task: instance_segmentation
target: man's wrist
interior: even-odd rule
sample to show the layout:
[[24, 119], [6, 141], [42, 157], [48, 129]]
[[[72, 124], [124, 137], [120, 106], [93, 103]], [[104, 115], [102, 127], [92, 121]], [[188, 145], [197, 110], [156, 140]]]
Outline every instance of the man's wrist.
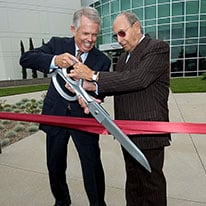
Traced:
[[97, 82], [98, 81], [99, 73], [98, 71], [93, 71], [92, 77], [92, 81], [93, 81]]

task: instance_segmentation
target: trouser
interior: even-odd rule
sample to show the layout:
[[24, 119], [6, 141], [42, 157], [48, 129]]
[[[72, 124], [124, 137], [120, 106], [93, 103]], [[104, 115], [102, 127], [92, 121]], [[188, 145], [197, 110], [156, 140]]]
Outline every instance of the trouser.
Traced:
[[126, 173], [126, 198], [127, 206], [167, 206], [166, 191], [166, 181], [163, 172], [164, 152], [164, 148], [159, 148], [157, 149], [141, 150], [149, 162], [152, 170], [151, 174], [147, 171], [133, 158], [122, 148], [125, 161]]
[[84, 186], [91, 206], [104, 206], [106, 205], [104, 201], [105, 187], [104, 173], [100, 157], [99, 139], [99, 135], [84, 132], [69, 130], [61, 129], [55, 136], [47, 134], [47, 168], [48, 166], [50, 184], [52, 192], [56, 200], [56, 204], [60, 204], [59, 205], [71, 202], [70, 197], [68, 186], [66, 180], [67, 156], [67, 146], [70, 134], [71, 134], [73, 140], [79, 155], [81, 164], [84, 183]]

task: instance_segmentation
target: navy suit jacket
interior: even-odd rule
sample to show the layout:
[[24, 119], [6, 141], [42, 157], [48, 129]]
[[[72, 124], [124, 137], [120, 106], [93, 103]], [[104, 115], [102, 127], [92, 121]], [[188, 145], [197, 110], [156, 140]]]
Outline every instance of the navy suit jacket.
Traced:
[[[75, 45], [74, 38], [70, 38], [64, 37], [65, 38], [57, 37], [52, 37], [49, 42], [42, 46], [31, 51], [25, 52], [20, 59], [20, 63], [23, 67], [28, 68], [35, 69], [42, 72], [46, 73], [50, 73], [50, 66], [52, 59], [54, 55], [58, 55], [67, 52], [75, 56]], [[45, 98], [42, 113], [49, 115], [56, 115], [65, 116], [67, 115], [83, 117], [92, 117], [89, 115], [85, 115], [82, 109], [79, 105], [77, 101], [73, 102], [69, 102], [59, 95], [54, 86], [51, 80], [47, 94]], [[109, 71], [111, 63], [110, 59], [104, 54], [94, 47], [93, 49], [89, 51], [88, 57], [84, 63], [93, 70], [102, 71]], [[40, 125], [40, 129], [44, 130], [46, 132], [53, 132], [58, 130], [60, 128], [46, 125]], [[65, 82], [59, 77], [59, 83], [66, 93], [70, 93], [65, 87]], [[68, 104], [71, 108], [72, 111], [68, 112]]]

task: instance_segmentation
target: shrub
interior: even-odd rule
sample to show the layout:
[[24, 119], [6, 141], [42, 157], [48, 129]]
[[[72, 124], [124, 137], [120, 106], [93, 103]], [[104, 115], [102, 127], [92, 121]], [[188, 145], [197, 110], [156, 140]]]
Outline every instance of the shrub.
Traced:
[[11, 131], [6, 132], [5, 137], [8, 138], [16, 137], [17, 135], [18, 134], [14, 131], [10, 130]]

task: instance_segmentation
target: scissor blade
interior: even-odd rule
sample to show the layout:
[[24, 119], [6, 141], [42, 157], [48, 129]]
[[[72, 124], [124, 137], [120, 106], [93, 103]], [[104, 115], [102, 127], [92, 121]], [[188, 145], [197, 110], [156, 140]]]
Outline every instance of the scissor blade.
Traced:
[[120, 143], [132, 157], [140, 163], [147, 171], [151, 172], [151, 168], [148, 161], [144, 155], [134, 143], [130, 140], [128, 136], [124, 134], [121, 130], [113, 121], [107, 113], [100, 105], [95, 102], [92, 102], [88, 103], [89, 110], [98, 122], [102, 124]]

